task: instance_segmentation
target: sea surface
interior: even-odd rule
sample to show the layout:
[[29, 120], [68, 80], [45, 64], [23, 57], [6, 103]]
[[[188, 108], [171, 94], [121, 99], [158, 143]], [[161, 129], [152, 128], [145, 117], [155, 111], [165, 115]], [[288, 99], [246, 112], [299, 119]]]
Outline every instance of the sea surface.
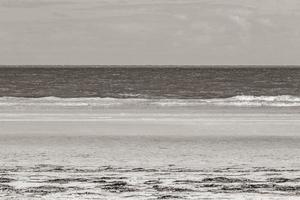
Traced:
[[[284, 67], [199, 67], [157, 67], [79, 66], [8, 67], [2, 66], [0, 70], [0, 199], [150, 199], [300, 199], [300, 136], [299, 132], [300, 98], [300, 68]], [[131, 130], [149, 133], [132, 135], [123, 133]], [[100, 131], [114, 132], [113, 136]], [[196, 134], [201, 131], [214, 134]], [[232, 134], [227, 135], [217, 134], [224, 132]]]
[[17, 67], [11, 68], [1, 68], [0, 70], [0, 97], [50, 97], [48, 96], [67, 98], [90, 97], [113, 98], [141, 98], [158, 99], [162, 98], [181, 99], [200, 99], [227, 98], [241, 95], [250, 96], [278, 96], [283, 95], [300, 96], [300, 68], [265, 68], [261, 67], [255, 68], [190, 68], [170, 67], [166, 68], [162, 67], [130, 67], [92, 67], [88, 68], [82, 67], [71, 68], [57, 67], [53, 68], [49, 67], [40, 68], [36, 67], [30, 68]]
[[116, 66], [112, 67], [66, 67], [62, 66], [34, 67], [3, 67], [0, 67], [0, 105], [16, 105], [17, 103], [30, 104], [68, 105], [97, 105], [97, 106], [144, 103], [166, 106], [195, 105], [203, 104], [249, 106], [300, 106], [300, 68], [282, 67], [248, 67], [239, 68], [221, 67], [217, 68], [181, 67], [120, 67]]

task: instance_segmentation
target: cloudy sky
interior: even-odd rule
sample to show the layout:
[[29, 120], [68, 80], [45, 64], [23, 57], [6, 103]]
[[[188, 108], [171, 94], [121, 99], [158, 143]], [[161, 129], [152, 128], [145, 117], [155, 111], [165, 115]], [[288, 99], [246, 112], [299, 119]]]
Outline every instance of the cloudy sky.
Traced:
[[300, 64], [300, 0], [295, 0], [0, 0], [0, 64]]

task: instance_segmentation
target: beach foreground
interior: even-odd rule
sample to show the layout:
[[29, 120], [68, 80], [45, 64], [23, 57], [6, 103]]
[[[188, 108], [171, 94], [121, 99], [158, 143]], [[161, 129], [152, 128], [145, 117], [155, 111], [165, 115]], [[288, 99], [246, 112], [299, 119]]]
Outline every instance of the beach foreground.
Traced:
[[1, 158], [1, 182], [0, 187], [2, 198], [15, 199], [89, 199], [214, 199], [280, 199], [284, 198], [295, 199], [299, 198], [300, 184], [300, 151], [299, 144], [300, 116], [298, 108], [210, 106], [168, 108], [168, 107], [93, 108], [69, 107], [46, 108], [21, 106], [18, 110], [16, 106], [2, 108], [0, 116]]

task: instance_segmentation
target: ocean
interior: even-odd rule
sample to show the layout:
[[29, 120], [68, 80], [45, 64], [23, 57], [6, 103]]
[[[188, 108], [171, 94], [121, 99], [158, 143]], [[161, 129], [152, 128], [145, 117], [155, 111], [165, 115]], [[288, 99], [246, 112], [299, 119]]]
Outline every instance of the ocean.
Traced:
[[200, 99], [227, 98], [237, 96], [279, 96], [283, 95], [300, 96], [300, 68], [269, 68], [259, 67], [227, 68], [169, 67], [73, 67], [38, 67], [26, 68], [22, 67], [6, 68], [0, 68], [0, 97], [25, 97], [29, 98], [48, 97], [74, 98], [85, 97], [118, 98], [135, 98], [158, 99]]
[[300, 191], [300, 68], [284, 67], [218, 67], [116, 67], [68, 67], [58, 66], [38, 67], [0, 67], [0, 199], [7, 199], [299, 199]]
[[13, 68], [5, 67], [0, 68], [0, 105], [6, 104], [13, 104], [19, 101], [24, 102], [31, 101], [35, 104], [39, 103], [62, 104], [67, 103], [76, 105], [93, 104], [103, 105], [113, 104], [130, 103], [137, 99], [134, 103], [140, 102], [161, 105], [170, 106], [203, 104], [228, 105], [260, 106], [264, 105], [275, 106], [300, 106], [300, 68], [266, 68], [262, 67], [242, 68], [228, 68], [166, 67], [64, 67], [49, 67], [14, 67]]

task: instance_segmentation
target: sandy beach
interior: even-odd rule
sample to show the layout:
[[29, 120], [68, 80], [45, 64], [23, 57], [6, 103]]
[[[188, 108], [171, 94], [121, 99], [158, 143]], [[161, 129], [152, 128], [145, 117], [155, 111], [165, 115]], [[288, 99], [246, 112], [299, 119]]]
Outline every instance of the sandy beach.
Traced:
[[116, 108], [101, 108], [87, 109], [83, 107], [59, 107], [46, 109], [37, 107], [5, 108], [1, 108], [0, 119], [1, 129], [0, 134], [22, 134], [25, 132], [30, 135], [35, 134], [41, 135], [45, 134], [82, 135], [162, 135], [207, 136], [216, 136], [220, 135], [237, 136], [299, 136], [300, 120], [300, 108], [252, 107], [216, 106], [198, 106], [190, 108], [189, 107], [167, 108], [162, 107]]
[[90, 109], [78, 107], [64, 107], [48, 109], [33, 106], [29, 107], [24, 106], [19, 109], [6, 107], [1, 110], [0, 119], [0, 131], [1, 169], [0, 188], [2, 197], [29, 199], [51, 199], [55, 198], [82, 199], [98, 198], [105, 199], [166, 199], [197, 199], [202, 198], [217, 199], [280, 199], [284, 198], [297, 199], [300, 181], [296, 178], [299, 174], [299, 143], [300, 116], [298, 108], [251, 107], [202, 106], [190, 108], [180, 107], [170, 109], [165, 107], [153, 108], [144, 107], [132, 108], [98, 108]]

